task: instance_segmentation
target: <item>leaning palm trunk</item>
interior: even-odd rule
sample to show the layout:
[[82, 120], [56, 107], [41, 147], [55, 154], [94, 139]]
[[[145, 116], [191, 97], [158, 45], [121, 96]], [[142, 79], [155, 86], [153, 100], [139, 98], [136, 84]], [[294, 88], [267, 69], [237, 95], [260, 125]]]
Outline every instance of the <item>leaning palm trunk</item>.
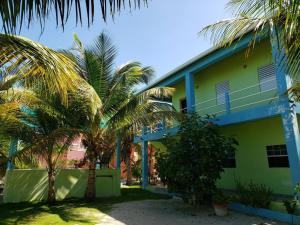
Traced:
[[53, 168], [49, 168], [48, 171], [48, 202], [51, 203], [55, 202], [56, 201], [55, 188], [55, 170]]
[[90, 154], [88, 158], [89, 158], [89, 164], [88, 177], [87, 186], [86, 190], [85, 197], [87, 201], [93, 201], [95, 199], [96, 195], [95, 178], [96, 180], [96, 164], [95, 157], [93, 157], [93, 154]]

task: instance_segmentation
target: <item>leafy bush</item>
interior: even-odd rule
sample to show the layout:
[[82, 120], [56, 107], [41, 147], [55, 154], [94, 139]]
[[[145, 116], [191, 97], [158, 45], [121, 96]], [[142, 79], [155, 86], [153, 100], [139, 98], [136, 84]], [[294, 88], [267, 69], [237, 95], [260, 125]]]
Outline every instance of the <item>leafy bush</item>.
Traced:
[[142, 173], [141, 160], [137, 160], [137, 161], [133, 163], [131, 170], [132, 176], [138, 180], [140, 180], [142, 176]]
[[293, 199], [291, 200], [284, 200], [283, 203], [285, 207], [287, 212], [289, 213], [287, 214], [295, 214], [296, 212], [296, 210], [298, 205], [298, 201], [297, 199]]
[[223, 170], [225, 164], [230, 155], [235, 152], [236, 148], [237, 142], [234, 138], [229, 138], [223, 135], [219, 131], [218, 126], [210, 122], [211, 121], [209, 117], [201, 117], [196, 113], [184, 115], [181, 121], [177, 137], [167, 137], [164, 142], [168, 150], [161, 150], [156, 152], [156, 167], [159, 177], [167, 184], [170, 191], [179, 193], [183, 195], [197, 200], [198, 202], [204, 200], [211, 200], [211, 196], [215, 192], [216, 186], [216, 180], [220, 178], [220, 175]]
[[228, 199], [221, 191], [217, 191], [213, 194], [212, 198], [212, 202], [215, 204], [218, 204], [223, 205], [221, 204], [226, 204], [228, 203]]
[[251, 181], [248, 183], [243, 183], [237, 180], [236, 181], [236, 187], [238, 195], [238, 201], [243, 204], [258, 208], [269, 208], [272, 199], [272, 195], [273, 193], [272, 189], [263, 184], [256, 184]]
[[294, 196], [293, 199], [289, 200], [284, 200], [283, 203], [284, 207], [285, 205], [286, 211], [290, 214], [295, 214], [296, 212], [297, 207], [299, 204], [299, 200], [298, 202], [297, 196], [299, 195], [300, 191], [300, 183], [298, 183], [295, 188]]

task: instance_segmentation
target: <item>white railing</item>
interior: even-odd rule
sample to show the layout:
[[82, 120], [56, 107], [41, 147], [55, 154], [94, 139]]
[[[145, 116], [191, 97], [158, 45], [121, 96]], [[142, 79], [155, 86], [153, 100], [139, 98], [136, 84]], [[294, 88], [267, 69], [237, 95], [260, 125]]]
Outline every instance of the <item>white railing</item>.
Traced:
[[[275, 86], [267, 90], [261, 90], [261, 86], [268, 83], [273, 84], [275, 79], [270, 79], [270, 80], [252, 85], [230, 92], [224, 94], [224, 103], [218, 104], [217, 97], [202, 101], [197, 103], [193, 105], [195, 110], [201, 115], [212, 115], [219, 116], [217, 115], [227, 114], [245, 109], [264, 104], [269, 104], [275, 101], [279, 97], [277, 91], [277, 87]], [[139, 137], [142, 133], [146, 134], [159, 132], [164, 130], [168, 128], [174, 127], [174, 124], [167, 123], [166, 125], [165, 121], [161, 121], [156, 125], [148, 126], [142, 130], [138, 131], [137, 134]], [[180, 110], [186, 110], [186, 108]]]

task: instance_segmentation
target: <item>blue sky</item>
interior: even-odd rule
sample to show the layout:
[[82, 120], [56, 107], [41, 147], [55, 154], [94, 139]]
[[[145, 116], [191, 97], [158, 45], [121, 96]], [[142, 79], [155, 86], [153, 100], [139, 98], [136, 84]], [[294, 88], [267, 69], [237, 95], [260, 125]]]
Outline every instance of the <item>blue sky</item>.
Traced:
[[44, 32], [40, 36], [40, 30], [38, 25], [32, 27], [28, 30], [25, 26], [20, 34], [38, 41], [52, 48], [57, 49], [68, 48], [72, 46], [72, 37], [74, 32], [78, 34], [79, 38], [86, 44], [91, 43], [96, 36], [104, 29], [112, 38], [118, 49], [118, 57], [116, 63], [121, 64], [133, 60], [141, 61], [144, 65], [151, 66], [155, 69], [157, 78], [163, 75], [211, 46], [209, 40], [205, 40], [197, 35], [202, 27], [218, 20], [226, 17], [225, 5], [228, 0], [212, 0], [208, 1], [192, 0], [180, 1], [182, 0], [150, 0], [148, 8], [141, 8], [140, 10], [124, 11], [117, 15], [114, 21], [110, 19], [105, 24], [100, 17], [100, 13], [96, 14], [95, 22], [89, 29], [85, 23], [81, 26], [76, 27], [73, 17], [67, 24], [64, 31], [60, 28], [57, 28], [54, 19], [50, 17], [47, 23]]

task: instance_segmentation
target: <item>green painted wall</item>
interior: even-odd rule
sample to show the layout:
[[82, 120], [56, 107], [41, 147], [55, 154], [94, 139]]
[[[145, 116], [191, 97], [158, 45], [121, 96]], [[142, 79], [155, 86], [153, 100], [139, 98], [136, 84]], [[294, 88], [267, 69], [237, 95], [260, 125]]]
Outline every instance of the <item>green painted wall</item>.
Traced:
[[[6, 203], [10, 202], [37, 201], [47, 200], [48, 181], [47, 178], [47, 171], [43, 169], [32, 169], [30, 170], [10, 170], [6, 172], [4, 191], [4, 202]], [[57, 172], [55, 185], [57, 201], [67, 198], [83, 198], [85, 192], [87, 181], [88, 170], [84, 169], [64, 169]], [[120, 170], [105, 169], [103, 170], [96, 170], [96, 196], [101, 197], [120, 196]]]
[[269, 168], [267, 159], [266, 146], [269, 145], [285, 144], [282, 125], [280, 117], [276, 118], [272, 118], [251, 122], [228, 126], [220, 128], [224, 134], [231, 136], [233, 135], [239, 142], [239, 146], [236, 155], [236, 168], [225, 169], [225, 171], [222, 175], [222, 179], [218, 183], [219, 187], [227, 189], [234, 189], [236, 185], [234, 181], [235, 177], [243, 181], [247, 182], [251, 180], [255, 183], [265, 184], [273, 189], [274, 193], [283, 194], [293, 194], [293, 189], [291, 179], [290, 168]]
[[[233, 136], [238, 140], [239, 144], [236, 154], [236, 168], [226, 168], [224, 173], [222, 173], [221, 178], [217, 183], [219, 188], [235, 190], [235, 180], [236, 178], [244, 182], [248, 182], [252, 180], [255, 183], [267, 185], [273, 189], [274, 193], [281, 194], [286, 194], [288, 195], [293, 194], [293, 189], [291, 181], [290, 168], [269, 168], [267, 159], [266, 146], [269, 145], [285, 144], [283, 129], [280, 116], [275, 118], [271, 118], [222, 127], [220, 127], [222, 133], [227, 136]], [[156, 148], [165, 149], [166, 147], [161, 142], [150, 142]]]
[[[263, 99], [271, 98], [275, 96], [275, 92], [273, 91], [263, 93], [243, 99], [237, 100], [237, 98], [260, 92], [259, 82], [257, 69], [261, 66], [269, 64], [272, 62], [271, 48], [268, 41], [263, 42], [258, 44], [248, 57], [246, 59], [246, 51], [242, 51], [215, 64], [201, 71], [195, 75], [195, 94], [196, 110], [200, 112], [200, 114], [210, 114], [225, 110], [225, 105], [217, 105], [216, 100], [216, 94], [215, 87], [217, 83], [227, 80], [229, 80], [230, 86], [230, 91], [233, 92], [253, 85], [257, 86], [231, 94], [231, 101], [234, 100], [231, 104], [232, 108], [257, 101]], [[176, 89], [173, 99], [173, 105], [178, 111], [179, 107], [179, 102], [181, 98], [185, 97], [185, 86], [183, 80], [174, 85]], [[236, 111], [255, 106], [256, 105], [252, 105], [239, 108], [237, 108], [232, 111]], [[257, 104], [264, 104], [269, 102], [263, 102]]]

